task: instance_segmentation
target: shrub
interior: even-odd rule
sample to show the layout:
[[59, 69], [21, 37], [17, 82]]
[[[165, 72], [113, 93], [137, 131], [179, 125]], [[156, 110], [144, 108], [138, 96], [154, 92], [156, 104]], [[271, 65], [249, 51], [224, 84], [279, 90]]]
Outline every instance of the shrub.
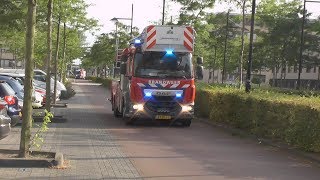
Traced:
[[90, 77], [86, 78], [94, 82], [99, 83], [100, 83], [104, 86], [109, 89], [111, 89], [112, 83], [112, 79], [110, 78], [93, 77]]
[[280, 140], [286, 143], [307, 151], [320, 152], [320, 98], [313, 97], [312, 98], [290, 95], [262, 90], [256, 90], [249, 94], [234, 88], [226, 87], [206, 87], [197, 89], [196, 104], [196, 116], [209, 117], [211, 121], [228, 125], [232, 127], [242, 129], [257, 136]]
[[69, 81], [68, 80], [65, 84], [65, 86], [67, 90], [66, 92], [64, 91], [62, 91], [61, 96], [60, 98], [63, 99], [67, 99], [73, 97], [76, 93], [72, 87], [72, 83]]

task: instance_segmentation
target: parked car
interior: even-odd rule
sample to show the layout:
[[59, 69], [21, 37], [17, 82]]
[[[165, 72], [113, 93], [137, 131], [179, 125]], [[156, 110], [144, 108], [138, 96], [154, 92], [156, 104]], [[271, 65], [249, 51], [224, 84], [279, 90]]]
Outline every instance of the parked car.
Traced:
[[0, 81], [0, 98], [4, 100], [7, 104], [8, 106], [7, 113], [11, 119], [11, 125], [14, 126], [19, 122], [21, 121], [22, 114], [21, 113], [21, 109], [18, 103], [18, 99], [15, 92], [14, 91], [5, 81]]
[[[24, 89], [24, 88], [22, 84], [23, 83], [23, 79], [21, 76], [17, 75], [10, 74], [2, 75], [0, 72], [0, 80], [6, 81], [9, 85], [15, 92], [19, 100], [19, 104], [21, 107], [22, 109], [23, 105]], [[33, 89], [32, 94], [32, 107], [34, 108], [38, 108], [42, 107], [42, 105], [43, 97]]]
[[[46, 89], [46, 82], [39, 81], [34, 79], [34, 86], [37, 88]], [[57, 99], [58, 101], [61, 94], [61, 91], [59, 89], [57, 85], [56, 101]], [[52, 84], [50, 88], [51, 90], [50, 97], [53, 97], [54, 93], [54, 87]]]
[[11, 130], [11, 118], [8, 116], [7, 111], [7, 104], [4, 100], [0, 100], [0, 139], [2, 139], [8, 136]]

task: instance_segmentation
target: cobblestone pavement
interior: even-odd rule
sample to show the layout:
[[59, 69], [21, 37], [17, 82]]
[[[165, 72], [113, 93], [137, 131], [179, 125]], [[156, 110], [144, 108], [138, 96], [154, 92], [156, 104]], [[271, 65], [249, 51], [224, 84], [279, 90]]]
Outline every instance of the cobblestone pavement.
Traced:
[[[220, 129], [195, 121], [190, 128], [170, 127], [151, 124], [147, 122], [138, 123], [133, 126], [126, 126], [122, 120], [113, 117], [110, 104], [107, 100], [108, 92], [102, 87], [85, 80], [78, 80], [73, 84], [77, 94], [68, 101], [68, 108], [59, 108], [53, 109], [57, 115], [62, 115], [67, 118], [67, 123], [51, 123], [49, 132], [45, 135], [45, 142], [42, 151], [62, 152], [70, 162], [70, 168], [63, 170], [43, 168], [0, 168], [0, 179], [123, 179], [180, 180], [253, 179], [279, 179], [298, 180], [302, 179], [315, 180], [320, 179], [319, 167], [315, 164], [273, 147], [262, 145], [252, 140], [232, 135]], [[9, 136], [0, 141], [0, 149], [18, 149], [20, 132], [20, 127], [15, 127]]]
[[[104, 89], [100, 88], [91, 88], [100, 92], [85, 92], [83, 88], [75, 84], [74, 87], [77, 94], [72, 98], [68, 100], [68, 108], [57, 108], [53, 110], [57, 115], [63, 115], [68, 121], [64, 123], [51, 123], [48, 131], [45, 136], [45, 143], [42, 148], [43, 151], [62, 152], [69, 161], [70, 168], [64, 169], [32, 168], [0, 168], [0, 179], [141, 179], [138, 172], [131, 162], [121, 150], [115, 139], [105, 128], [106, 116], [102, 113], [97, 113], [97, 109], [105, 109], [104, 103], [108, 101], [101, 101], [108, 99]], [[0, 149], [19, 149], [21, 125], [13, 128], [11, 134], [0, 142]], [[92, 97], [98, 94], [100, 102], [93, 102]], [[81, 85], [85, 86], [88, 85], [84, 83]], [[89, 85], [94, 87], [94, 84]]]

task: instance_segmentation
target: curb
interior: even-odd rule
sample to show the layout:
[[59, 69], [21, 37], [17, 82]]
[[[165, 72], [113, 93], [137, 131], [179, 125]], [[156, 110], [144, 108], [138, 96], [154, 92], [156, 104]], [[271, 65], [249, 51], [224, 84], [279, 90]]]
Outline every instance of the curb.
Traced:
[[197, 119], [198, 121], [223, 130], [232, 134], [233, 135], [238, 135], [255, 140], [259, 142], [259, 144], [262, 144], [274, 147], [283, 150], [296, 156], [298, 156], [304, 159], [316, 164], [318, 166], [320, 166], [320, 153], [315, 153], [305, 152], [303, 151], [288, 145], [282, 143], [278, 143], [271, 140], [260, 138], [254, 135], [248, 133], [242, 130], [233, 128], [228, 126], [211, 122], [207, 119], [201, 118], [196, 117], [196, 121]]

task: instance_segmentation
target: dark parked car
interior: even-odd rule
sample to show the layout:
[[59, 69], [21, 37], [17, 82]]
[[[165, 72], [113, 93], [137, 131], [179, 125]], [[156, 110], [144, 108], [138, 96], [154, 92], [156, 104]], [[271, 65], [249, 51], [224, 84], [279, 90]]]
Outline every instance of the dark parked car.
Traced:
[[9, 135], [11, 129], [10, 125], [11, 121], [11, 118], [8, 116], [7, 111], [7, 104], [4, 100], [0, 100], [0, 139], [2, 139]]
[[14, 91], [5, 81], [0, 81], [0, 98], [6, 102], [8, 106], [7, 113], [11, 119], [11, 125], [14, 126], [19, 122], [20, 122], [22, 114], [21, 115], [21, 110], [18, 103], [18, 99], [15, 92]]
[[23, 87], [20, 83], [19, 81], [14, 78], [10, 76], [8, 76], [0, 75], [0, 81], [6, 81], [6, 82], [15, 92], [17, 97], [22, 100], [24, 96]]

